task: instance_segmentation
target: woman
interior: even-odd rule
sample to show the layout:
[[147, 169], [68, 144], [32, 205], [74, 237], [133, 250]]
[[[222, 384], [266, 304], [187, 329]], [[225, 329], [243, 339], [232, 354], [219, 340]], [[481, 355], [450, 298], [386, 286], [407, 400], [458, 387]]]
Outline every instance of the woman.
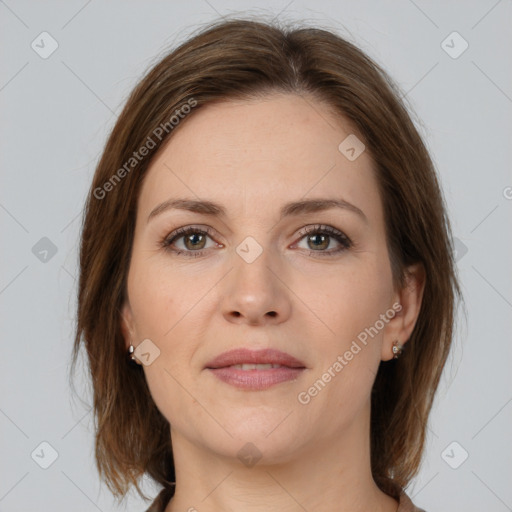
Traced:
[[87, 352], [93, 381], [97, 467], [112, 491], [120, 498], [146, 474], [164, 487], [148, 511], [274, 510], [418, 511], [404, 489], [420, 467], [430, 409], [451, 344], [456, 297], [461, 297], [452, 252], [450, 225], [432, 161], [392, 81], [382, 69], [352, 44], [327, 31], [310, 28], [292, 30], [250, 20], [221, 21], [197, 34], [156, 64], [134, 89], [109, 138], [87, 198], [81, 245], [78, 314], [74, 361], [83, 342]]

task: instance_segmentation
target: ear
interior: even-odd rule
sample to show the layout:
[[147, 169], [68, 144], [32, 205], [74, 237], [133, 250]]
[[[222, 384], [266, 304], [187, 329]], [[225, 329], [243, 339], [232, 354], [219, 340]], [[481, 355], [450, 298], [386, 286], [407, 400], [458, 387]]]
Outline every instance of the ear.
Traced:
[[121, 330], [125, 343], [126, 348], [128, 351], [129, 346], [134, 343], [135, 339], [135, 327], [133, 319], [133, 314], [129, 302], [126, 300], [122, 306], [120, 313], [120, 322]]
[[424, 268], [421, 262], [407, 267], [404, 287], [395, 293], [393, 304], [395, 304], [394, 310], [398, 309], [397, 304], [402, 306], [396, 313], [386, 326], [382, 347], [381, 360], [386, 361], [393, 358], [392, 346], [394, 341], [397, 340], [400, 346], [404, 346], [409, 339], [416, 323], [421, 307], [426, 277]]
[[[120, 314], [120, 325], [125, 344], [126, 349], [128, 352], [130, 344], [134, 344], [135, 338], [135, 325], [131, 308], [129, 302], [126, 300], [121, 309]], [[139, 365], [143, 365], [134, 354], [132, 356], [134, 361]]]

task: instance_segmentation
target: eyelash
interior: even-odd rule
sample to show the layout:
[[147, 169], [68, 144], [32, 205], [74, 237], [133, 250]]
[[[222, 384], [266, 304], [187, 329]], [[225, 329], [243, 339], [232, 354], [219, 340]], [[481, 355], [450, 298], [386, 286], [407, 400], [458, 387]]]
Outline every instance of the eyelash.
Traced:
[[[330, 226], [323, 225], [307, 226], [301, 233], [300, 241], [308, 235], [317, 234], [323, 234], [333, 238], [342, 246], [338, 249], [329, 251], [308, 251], [310, 255], [325, 257], [333, 256], [347, 250], [352, 247], [353, 243], [344, 233]], [[166, 250], [174, 253], [178, 255], [186, 254], [186, 257], [201, 257], [208, 249], [194, 251], [186, 250], [177, 250], [171, 248], [172, 244], [177, 240], [189, 234], [195, 234], [206, 235], [213, 239], [213, 233], [211, 229], [207, 227], [202, 229], [192, 226], [180, 228], [170, 234], [160, 241], [160, 246]]]

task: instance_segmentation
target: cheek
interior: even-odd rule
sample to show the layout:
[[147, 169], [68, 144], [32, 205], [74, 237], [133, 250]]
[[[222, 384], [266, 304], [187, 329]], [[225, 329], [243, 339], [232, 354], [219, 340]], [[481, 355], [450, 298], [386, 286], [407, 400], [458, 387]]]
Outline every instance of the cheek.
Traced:
[[160, 351], [159, 356], [149, 365], [143, 367], [150, 392], [158, 408], [166, 418], [179, 418], [182, 412], [189, 409], [195, 401], [189, 396], [184, 388], [190, 388], [190, 366], [201, 336], [201, 323], [196, 316], [200, 313], [201, 299], [212, 285], [196, 282], [192, 276], [188, 276], [176, 269], [160, 264], [154, 260], [139, 257], [133, 260], [128, 279], [128, 291], [138, 341], [148, 338], [153, 341]]
[[140, 256], [133, 260], [128, 280], [128, 291], [138, 333], [142, 336], [152, 338], [157, 342], [168, 344], [173, 336], [173, 332], [180, 327], [180, 323], [186, 320], [186, 316], [200, 297], [200, 290], [196, 283], [181, 272], [150, 257], [146, 259]]
[[302, 284], [301, 296], [309, 297], [308, 304], [325, 326], [325, 337], [336, 340], [336, 349], [342, 349], [367, 328], [373, 325], [390, 307], [389, 301], [392, 289], [390, 275], [385, 265], [380, 264], [372, 254], [368, 254], [353, 266], [341, 267], [328, 275], [322, 277], [318, 276], [313, 286], [307, 281]]
[[[308, 284], [302, 286], [302, 296], [308, 296], [316, 314], [322, 321], [315, 330], [309, 328], [312, 337], [311, 344], [314, 349], [317, 363], [307, 384], [313, 386], [312, 393], [318, 392], [318, 397], [311, 398], [315, 403], [314, 407], [321, 407], [321, 404], [336, 404], [326, 414], [331, 416], [335, 425], [345, 418], [353, 416], [367, 401], [380, 363], [382, 337], [386, 323], [381, 320], [381, 315], [386, 314], [390, 307], [389, 300], [392, 291], [390, 271], [387, 266], [378, 260], [375, 253], [369, 252], [361, 256], [356, 266], [337, 269], [327, 277], [317, 279], [315, 288]], [[346, 411], [339, 417], [340, 410]]]
[[315, 300], [318, 306], [317, 314], [324, 321], [317, 328], [308, 330], [312, 337], [311, 344], [314, 349], [316, 362], [301, 396], [303, 401], [309, 401], [303, 412], [312, 417], [322, 417], [326, 427], [324, 434], [327, 437], [352, 422], [368, 403], [381, 356], [382, 329], [376, 332], [371, 329], [387, 310], [388, 289], [383, 283], [379, 284], [375, 282], [376, 274], [373, 270], [357, 278], [346, 275], [325, 281], [324, 294], [317, 293]]

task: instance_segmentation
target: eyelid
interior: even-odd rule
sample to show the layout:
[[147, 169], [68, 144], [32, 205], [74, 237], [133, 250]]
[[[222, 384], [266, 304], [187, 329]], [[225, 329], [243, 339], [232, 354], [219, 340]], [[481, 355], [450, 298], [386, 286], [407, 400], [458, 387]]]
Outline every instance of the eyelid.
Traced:
[[309, 225], [301, 229], [298, 233], [298, 235], [303, 236], [311, 233], [322, 232], [329, 233], [327, 234], [337, 235], [344, 238], [349, 242], [351, 242], [350, 238], [342, 231], [334, 227], [327, 224], [312, 224], [314, 225]]
[[171, 243], [175, 240], [180, 238], [184, 236], [190, 232], [196, 232], [203, 233], [213, 239], [217, 236], [217, 232], [209, 226], [205, 225], [186, 225], [172, 230], [169, 234], [165, 235], [161, 241], [162, 244], [167, 243]]

